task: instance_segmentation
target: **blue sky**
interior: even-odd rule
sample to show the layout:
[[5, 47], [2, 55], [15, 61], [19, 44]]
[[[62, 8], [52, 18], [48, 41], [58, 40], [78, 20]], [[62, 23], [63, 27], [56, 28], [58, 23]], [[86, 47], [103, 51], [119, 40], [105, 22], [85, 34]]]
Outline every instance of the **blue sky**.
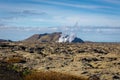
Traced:
[[[120, 42], [120, 0], [0, 0], [0, 38], [3, 39], [21, 40], [26, 38], [33, 34], [37, 33], [56, 32], [56, 31], [69, 32], [70, 29], [73, 29], [77, 36], [83, 39], [83, 40], [103, 42]], [[75, 27], [74, 25], [77, 23], [77, 24]], [[68, 28], [67, 29], [67, 30], [64, 29]]]

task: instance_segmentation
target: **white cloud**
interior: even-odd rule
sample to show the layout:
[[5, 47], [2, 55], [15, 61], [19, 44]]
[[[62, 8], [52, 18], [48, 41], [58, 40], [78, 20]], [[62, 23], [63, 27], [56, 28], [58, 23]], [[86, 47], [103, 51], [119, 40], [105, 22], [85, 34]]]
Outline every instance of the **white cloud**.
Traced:
[[51, 4], [59, 5], [72, 7], [81, 8], [91, 9], [95, 9], [108, 8], [106, 9], [110, 8], [112, 8], [108, 6], [104, 6], [92, 5], [87, 5], [83, 4], [85, 5], [81, 4], [76, 4], [66, 3], [53, 1], [43, 0], [45, 1], [40, 1], [36, 0], [39, 2], [43, 2]]

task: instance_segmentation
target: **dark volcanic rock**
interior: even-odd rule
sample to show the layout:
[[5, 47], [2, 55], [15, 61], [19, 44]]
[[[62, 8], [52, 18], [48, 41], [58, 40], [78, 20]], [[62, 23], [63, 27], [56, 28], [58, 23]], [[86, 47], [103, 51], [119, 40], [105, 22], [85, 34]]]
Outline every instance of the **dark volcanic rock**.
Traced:
[[120, 80], [120, 77], [116, 75], [114, 77], [113, 75], [113, 80]]
[[93, 75], [89, 77], [89, 80], [100, 80], [100, 79], [97, 75]]

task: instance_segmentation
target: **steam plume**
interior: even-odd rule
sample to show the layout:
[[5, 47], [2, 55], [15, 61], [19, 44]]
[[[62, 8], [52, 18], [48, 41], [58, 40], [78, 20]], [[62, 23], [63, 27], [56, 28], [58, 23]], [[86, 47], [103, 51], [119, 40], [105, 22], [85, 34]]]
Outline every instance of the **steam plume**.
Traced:
[[65, 30], [65, 33], [62, 33], [60, 38], [59, 38], [58, 42], [67, 42], [71, 43], [75, 38], [76, 37], [76, 33], [75, 29], [77, 28], [77, 22], [74, 26], [70, 27], [66, 27], [64, 28], [68, 30]]

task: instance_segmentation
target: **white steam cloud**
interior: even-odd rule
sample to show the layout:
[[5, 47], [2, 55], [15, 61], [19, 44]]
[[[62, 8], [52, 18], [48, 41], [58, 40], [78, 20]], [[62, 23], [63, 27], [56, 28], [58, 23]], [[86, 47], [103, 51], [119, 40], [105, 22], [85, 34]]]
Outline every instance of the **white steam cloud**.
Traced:
[[58, 42], [67, 42], [71, 43], [76, 37], [76, 31], [75, 31], [77, 28], [77, 22], [74, 26], [70, 27], [66, 27], [63, 29], [66, 31], [62, 33], [60, 38], [59, 38]]
[[73, 34], [68, 35], [62, 34], [61, 37], [60, 37], [58, 42], [71, 42], [75, 39], [75, 35]]

